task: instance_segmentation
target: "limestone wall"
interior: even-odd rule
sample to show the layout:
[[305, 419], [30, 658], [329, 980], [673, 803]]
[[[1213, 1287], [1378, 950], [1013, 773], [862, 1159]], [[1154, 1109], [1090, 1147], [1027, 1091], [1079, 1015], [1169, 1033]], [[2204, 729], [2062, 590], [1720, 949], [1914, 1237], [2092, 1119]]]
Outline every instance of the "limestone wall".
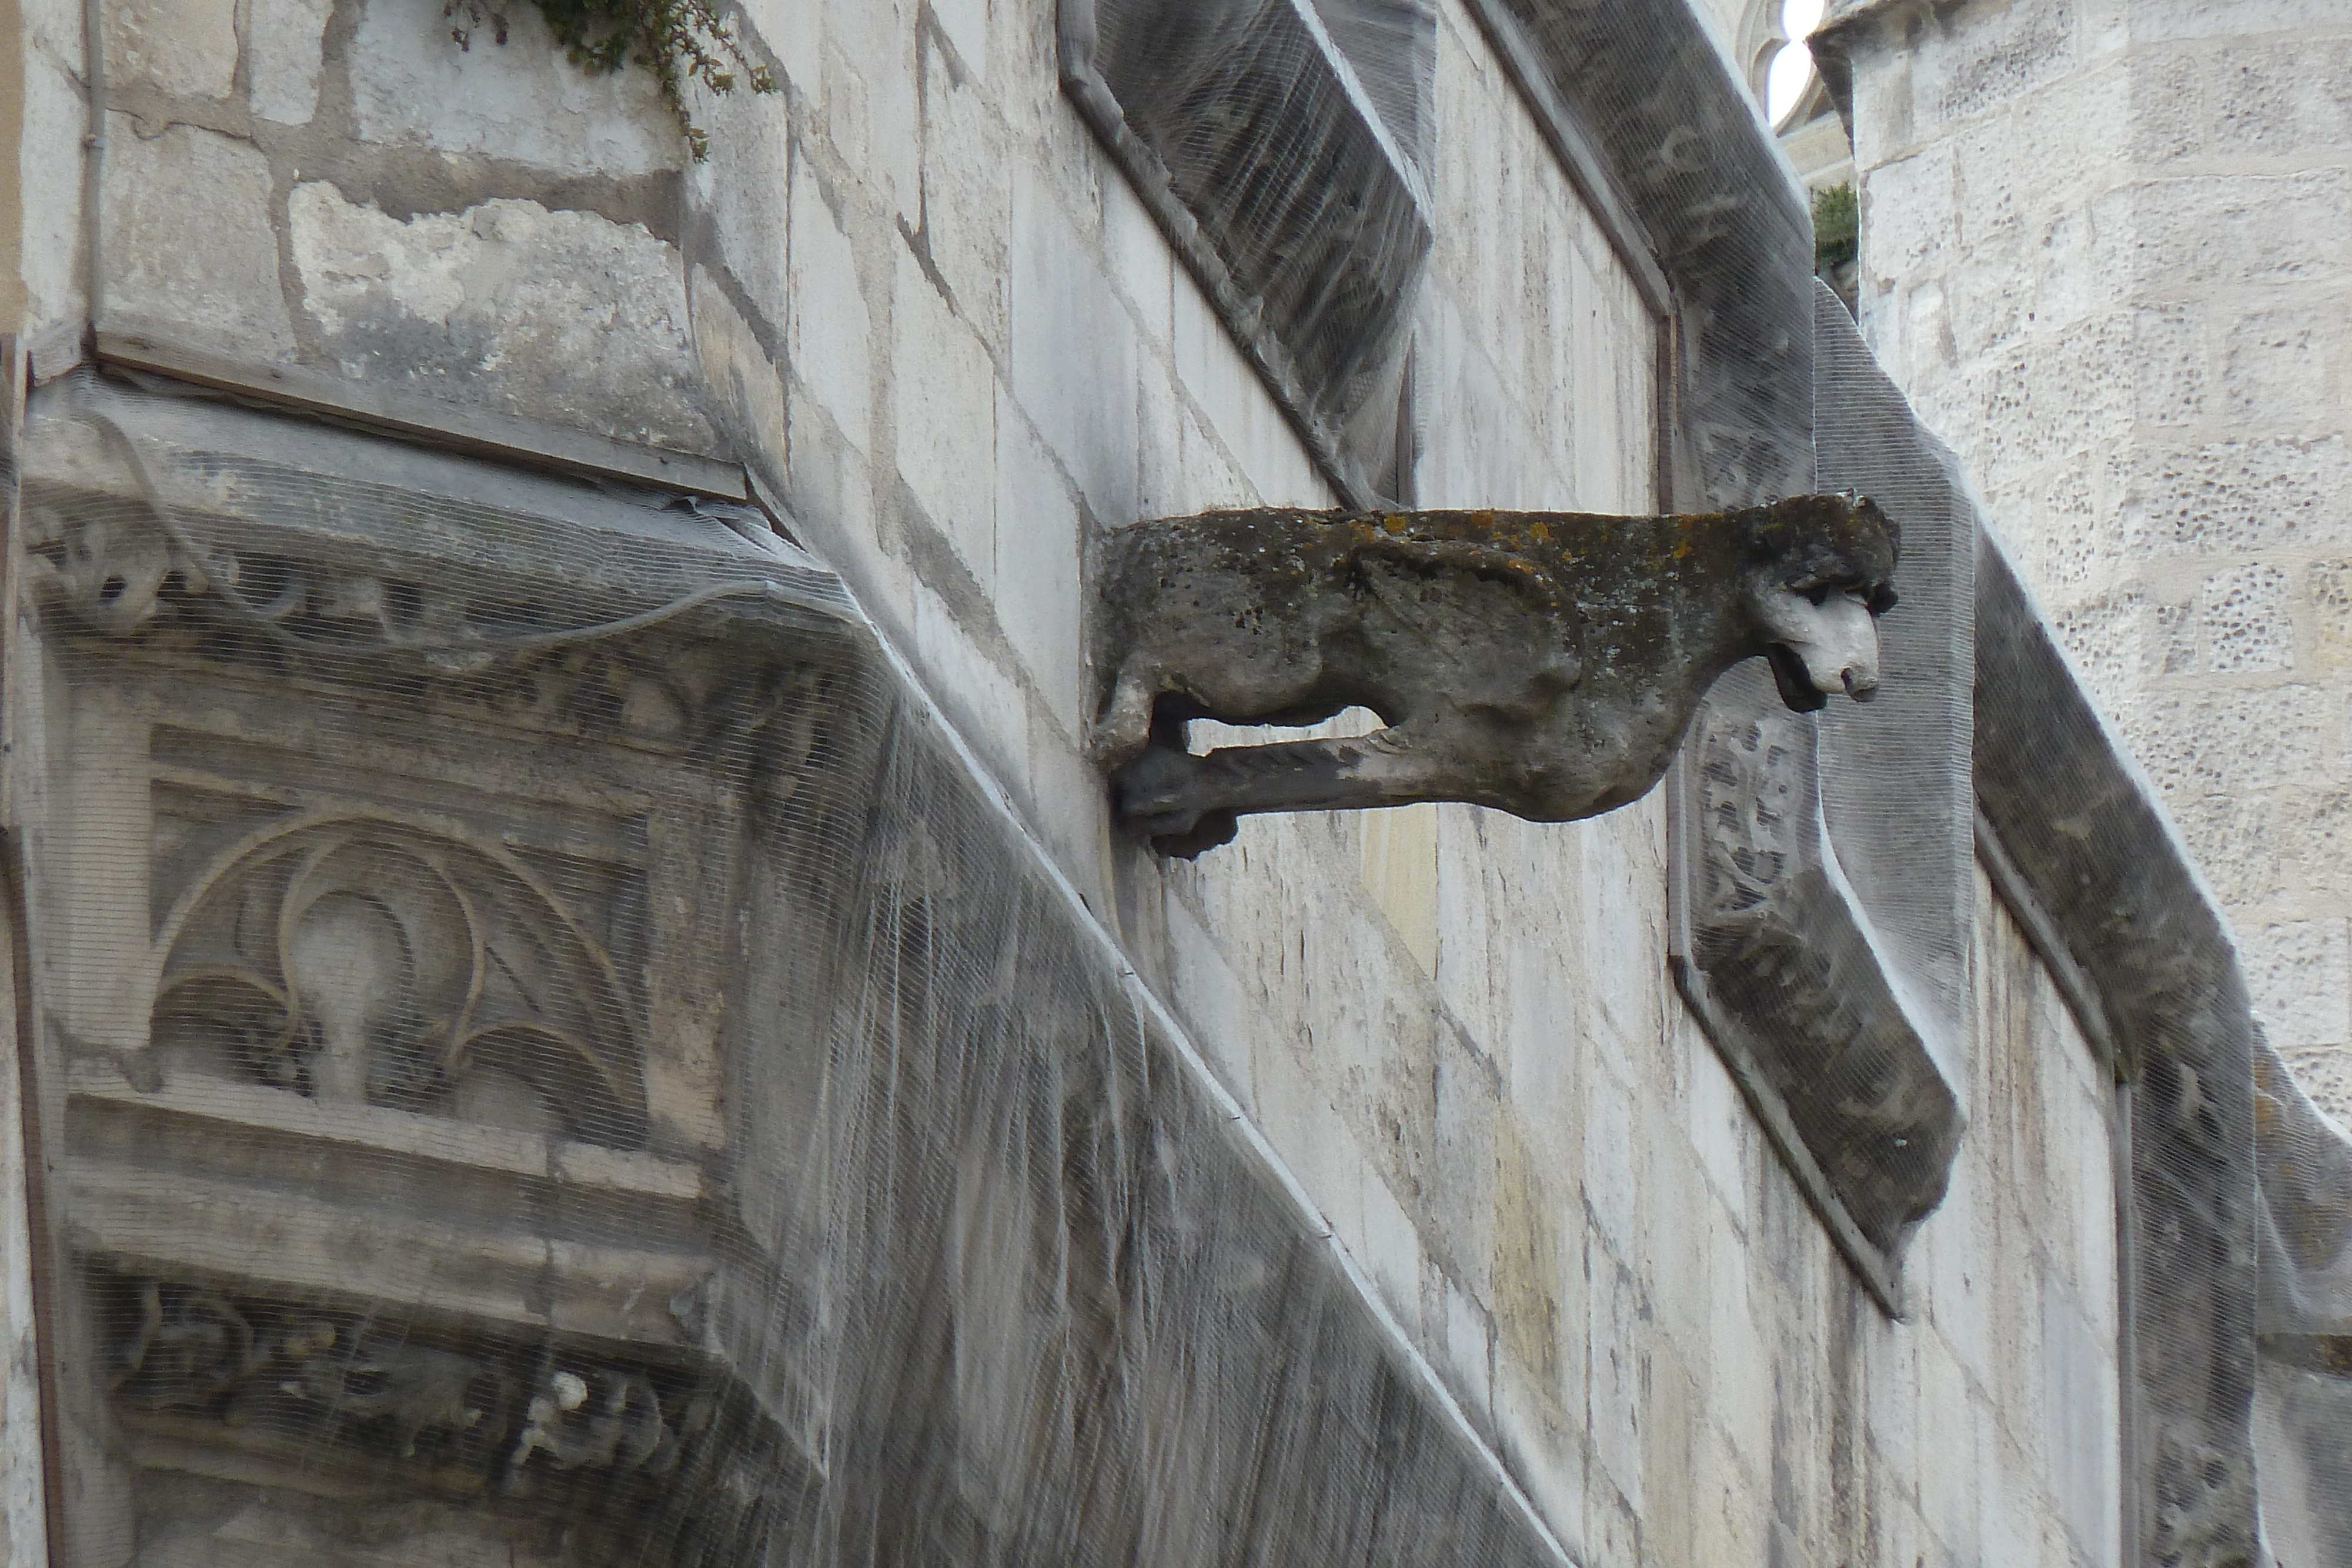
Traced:
[[[1204, 298], [1059, 92], [1046, 0], [755, 0], [747, 40], [783, 79], [779, 96], [692, 99], [713, 155], [694, 166], [642, 72], [589, 81], [561, 61], [527, 5], [461, 50], [437, 0], [130, 0], [111, 5], [101, 302], [104, 325], [655, 445], [740, 457], [786, 508], [803, 542], [840, 570], [1006, 789], [1012, 806], [1171, 1006], [1563, 1542], [1590, 1564], [2116, 1562], [2116, 1281], [2105, 1085], [1996, 901], [1980, 892], [1970, 1130], [1948, 1200], [1911, 1251], [1912, 1322], [1887, 1321], [1852, 1280], [1668, 983], [1663, 799], [1580, 826], [1540, 827], [1460, 807], [1249, 821], [1237, 842], [1191, 863], [1160, 863], [1115, 835], [1080, 741], [1088, 693], [1079, 549], [1089, 529], [1226, 503], [1328, 504], [1330, 492]], [[1473, 25], [1451, 5], [1440, 16], [1433, 271], [1416, 317], [1423, 502], [1635, 510], [1652, 507], [1654, 327]], [[26, 271], [47, 320], [77, 311], [75, 226], [63, 222]], [[72, 62], [61, 9], [55, 83], [67, 108]]]
[[2020, 0], [2011, 5], [1844, 6], [1864, 201], [1862, 321], [1884, 364], [1972, 470], [2087, 682], [2146, 766], [2235, 924], [2260, 1011], [2305, 1084], [2340, 1118], [2352, 1116], [2352, 983], [2346, 934], [2352, 883], [2343, 855], [2352, 536], [2352, 17], [2327, 5]]

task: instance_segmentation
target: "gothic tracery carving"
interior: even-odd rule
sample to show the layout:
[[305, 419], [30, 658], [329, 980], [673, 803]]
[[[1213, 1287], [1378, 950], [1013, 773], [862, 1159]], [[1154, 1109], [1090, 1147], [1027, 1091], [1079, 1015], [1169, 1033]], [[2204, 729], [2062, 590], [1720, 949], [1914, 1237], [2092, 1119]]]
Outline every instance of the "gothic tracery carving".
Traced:
[[602, 947], [556, 897], [511, 856], [390, 817], [342, 815], [282, 822], [250, 837], [184, 895], [162, 934], [152, 1036], [167, 1066], [247, 1076], [323, 1101], [392, 1106], [625, 1146], [643, 1141], [646, 1115], [640, 1061], [621, 984]]

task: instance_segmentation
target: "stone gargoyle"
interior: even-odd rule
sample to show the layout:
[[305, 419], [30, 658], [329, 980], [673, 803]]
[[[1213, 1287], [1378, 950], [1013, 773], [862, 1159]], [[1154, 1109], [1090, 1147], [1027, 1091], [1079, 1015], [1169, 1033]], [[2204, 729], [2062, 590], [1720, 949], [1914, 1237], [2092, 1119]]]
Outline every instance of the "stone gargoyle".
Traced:
[[[1764, 655], [1790, 708], [1817, 711], [1835, 692], [1867, 700], [1878, 684], [1876, 618], [1894, 604], [1896, 527], [1867, 498], [1831, 494], [1711, 514], [1649, 517], [1496, 511], [1223, 511], [1139, 523], [1109, 535], [1097, 562], [1097, 667], [1108, 675], [1091, 740], [1122, 822], [1162, 853], [1188, 857], [1230, 840], [1244, 813], [1373, 808], [1431, 800], [1475, 802], [1544, 822], [1588, 818], [1639, 799], [1661, 779], [1706, 689], [1732, 664]], [[1190, 753], [1185, 726], [1197, 717], [1248, 726], [1309, 726], [1358, 706], [1373, 711], [1387, 727], [1360, 737], [1292, 740]]]

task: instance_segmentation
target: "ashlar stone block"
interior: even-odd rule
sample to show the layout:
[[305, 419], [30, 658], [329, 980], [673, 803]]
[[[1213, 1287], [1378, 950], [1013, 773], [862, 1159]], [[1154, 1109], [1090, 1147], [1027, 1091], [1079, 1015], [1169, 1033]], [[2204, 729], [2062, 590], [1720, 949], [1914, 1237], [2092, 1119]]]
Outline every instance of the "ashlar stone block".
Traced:
[[1983, 112], [2036, 87], [2062, 78], [2077, 68], [2076, 6], [2072, 0], [2056, 0], [2053, 3], [1981, 10], [1947, 37], [1927, 81], [1932, 83], [1935, 116], [1947, 122]]
[[790, 365], [846, 442], [862, 452], [871, 444], [873, 326], [862, 287], [858, 256], [837, 211], [803, 160], [795, 160], [792, 177], [790, 263], [793, 303], [788, 329]]
[[331, 8], [331, 0], [248, 0], [247, 99], [253, 113], [263, 119], [288, 124], [307, 124], [317, 110], [322, 65], [323, 31]]
[[2305, 601], [2310, 612], [2313, 639], [2319, 657], [2325, 663], [2340, 664], [2352, 659], [2352, 560], [2335, 559], [2314, 563], [2308, 572]]
[[992, 599], [995, 593], [996, 387], [993, 367], [984, 349], [950, 307], [908, 247], [899, 246], [892, 302], [894, 352], [890, 387], [898, 470], [935, 527], [947, 538], [973, 580]]
[[1949, 142], [1939, 142], [1922, 152], [1873, 170], [1864, 193], [1863, 261], [1867, 274], [1886, 282], [1903, 277], [1926, 264], [1943, 246], [1948, 214], [1954, 205], [1955, 154]]
[[682, 256], [642, 226], [517, 200], [499, 199], [457, 213], [422, 213], [404, 223], [372, 205], [353, 205], [329, 182], [298, 185], [289, 199], [291, 251], [304, 291], [303, 305], [323, 347], [346, 374], [655, 445], [709, 452], [717, 443], [702, 404], [699, 368], [690, 332]]
[[2247, 673], [2286, 670], [2294, 667], [2294, 628], [2290, 611], [2291, 581], [2286, 573], [2272, 565], [2254, 563], [2232, 567], [2206, 580], [2198, 601], [2199, 641], [2203, 668], [2218, 673]]
[[790, 119], [782, 97], [737, 91], [722, 97], [700, 94], [694, 112], [709, 137], [709, 157], [692, 172], [692, 187], [699, 214], [712, 225], [724, 265], [772, 344], [776, 345], [790, 314], [789, 240], [791, 225]]
[[2340, 421], [2343, 410], [2333, 395], [2334, 362], [2352, 341], [2332, 300], [2315, 298], [2309, 304], [2246, 312], [2231, 324], [2224, 346], [2221, 382], [2227, 413], [2235, 420], [2248, 423], [2292, 429]]
[[1044, 695], [1054, 723], [1069, 737], [1084, 734], [1086, 667], [1081, 638], [1080, 538], [1085, 521], [1070, 485], [1000, 383], [994, 390], [996, 408], [994, 575], [999, 619], [1029, 675]]
[[126, 84], [145, 83], [174, 95], [217, 99], [229, 95], [237, 59], [236, 0], [113, 0], [104, 10], [108, 79]]
[[686, 162], [686, 145], [650, 72], [639, 68], [593, 76], [570, 64], [534, 5], [504, 9], [506, 43], [496, 43], [490, 28], [477, 29], [465, 46], [455, 39], [438, 0], [373, 0], [364, 9], [349, 48], [356, 135], [364, 141], [468, 153], [607, 180], [677, 168]]
[[926, 47], [923, 57], [924, 83], [919, 241], [929, 262], [951, 291], [957, 309], [985, 342], [1001, 349], [1005, 341], [1008, 302], [1007, 254], [1012, 220], [1013, 167], [1024, 154], [975, 81], [951, 68], [936, 47]]
[[1100, 520], [1123, 523], [1136, 516], [1138, 425], [1138, 349], [1132, 325], [1094, 252], [1064, 214], [1049, 182], [1024, 165], [1014, 177], [1010, 304], [1012, 343], [1010, 371], [1013, 394]]
[[2086, 396], [2104, 387], [2127, 387], [2136, 419], [2155, 425], [2187, 423], [2203, 416], [2209, 407], [2211, 378], [2205, 343], [2205, 312], [2199, 306], [2169, 306], [2132, 311], [2126, 357], [2098, 368], [2099, 380], [2074, 382], [2074, 390]]
[[2352, 37], [2320, 37], [2215, 51], [2208, 58], [2217, 90], [2212, 93], [2210, 133], [2213, 148], [2246, 154], [2276, 156], [2289, 153], [2352, 148], [2352, 99], [2343, 85], [2352, 78]]
[[2262, 435], [2177, 448], [2147, 450], [2131, 465], [2121, 504], [2125, 547], [2135, 556], [2184, 552], [2222, 554], [2294, 546], [2339, 546], [2352, 541], [2352, 450], [2341, 434], [2305, 438]]
[[2291, 783], [2326, 784], [2334, 777], [2335, 716], [2326, 690], [2315, 685], [2298, 685], [2266, 688], [2169, 694], [2126, 711], [2122, 722], [2128, 739], [2166, 799], [2177, 807], [2184, 800], [2205, 795], [2244, 797]]
[[263, 217], [271, 208], [271, 174], [266, 156], [251, 144], [189, 125], [173, 125], [154, 138], [139, 136], [130, 115], [110, 113], [101, 236], [108, 270], [105, 307], [110, 325], [143, 325], [183, 340], [204, 340], [249, 355], [275, 358], [290, 354], [295, 340], [279, 277], [278, 241]]
[[2341, 279], [2352, 265], [2352, 173], [2338, 170], [2314, 170], [2277, 175], [2232, 174], [2152, 183], [2131, 193], [2136, 280], [2143, 287], [2175, 293], [2190, 285], [2241, 281], [2284, 283]]
[[2352, 959], [2347, 959], [2347, 922], [2339, 916], [2324, 919], [2277, 923], [2244, 930], [2239, 942], [2255, 1009], [2264, 1022], [2273, 1044], [2282, 1049], [2343, 1044], [2352, 1040]]

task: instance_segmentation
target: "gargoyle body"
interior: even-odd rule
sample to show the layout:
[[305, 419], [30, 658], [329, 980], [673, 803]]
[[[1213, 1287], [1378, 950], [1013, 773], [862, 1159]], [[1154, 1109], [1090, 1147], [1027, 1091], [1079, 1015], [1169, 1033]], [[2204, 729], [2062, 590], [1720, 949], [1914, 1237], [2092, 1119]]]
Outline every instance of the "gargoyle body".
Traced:
[[[1540, 821], [1588, 818], [1641, 798], [1663, 775], [1701, 697], [1724, 670], [1750, 656], [1768, 656], [1784, 702], [1801, 712], [1817, 709], [1836, 691], [1866, 699], [1877, 686], [1876, 617], [1891, 606], [1897, 529], [1868, 499], [1819, 495], [1718, 514], [1653, 517], [1488, 511], [1322, 512], [1279, 508], [1222, 512], [1140, 523], [1111, 535], [1097, 563], [1097, 666], [1108, 675], [1092, 738], [1123, 821], [1163, 853], [1189, 856], [1232, 838], [1239, 815], [1262, 811], [1348, 810], [1433, 800], [1472, 801]], [[1387, 727], [1360, 738], [1295, 740], [1190, 754], [1184, 727], [1197, 717], [1240, 725], [1307, 726], [1354, 706], [1371, 709]]]

